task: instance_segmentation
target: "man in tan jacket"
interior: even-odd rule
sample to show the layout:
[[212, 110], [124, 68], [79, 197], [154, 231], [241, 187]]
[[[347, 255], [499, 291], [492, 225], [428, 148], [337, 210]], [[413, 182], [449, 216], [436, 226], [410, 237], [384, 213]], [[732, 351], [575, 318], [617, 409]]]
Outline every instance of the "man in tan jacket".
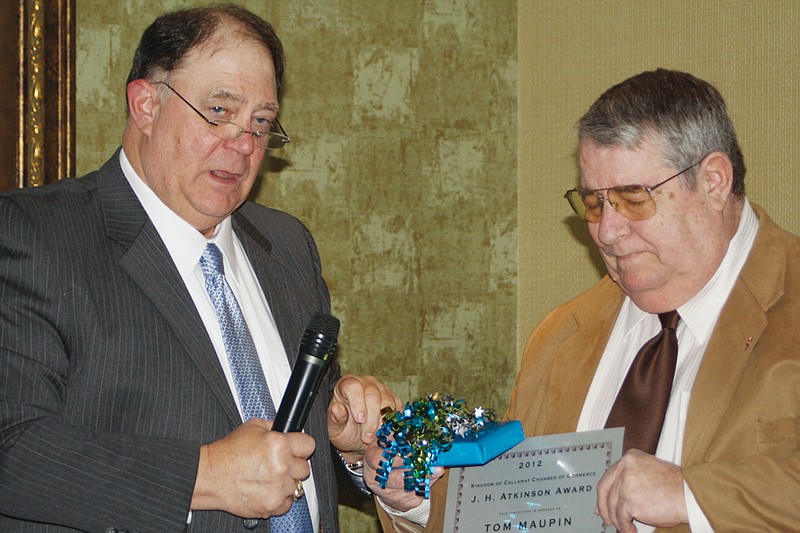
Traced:
[[[609, 273], [589, 290], [556, 309], [542, 321], [529, 338], [506, 418], [521, 420], [528, 436], [603, 428], [640, 345], [660, 330], [658, 314], [676, 310], [681, 318], [676, 329], [678, 356], [665, 416], [654, 454], [632, 449], [607, 471], [597, 488], [597, 511], [604, 521], [623, 531], [800, 531], [800, 238], [777, 227], [762, 209], [744, 198], [745, 164], [723, 98], [713, 86], [686, 73], [660, 70], [641, 73], [607, 90], [579, 121], [580, 186], [565, 195], [576, 213], [586, 220]], [[383, 528], [398, 531], [442, 530], [446, 477], [434, 483], [430, 505], [404, 492], [397, 478], [383, 491], [372, 480], [379, 456], [373, 449], [367, 456], [366, 477], [379, 497]]]

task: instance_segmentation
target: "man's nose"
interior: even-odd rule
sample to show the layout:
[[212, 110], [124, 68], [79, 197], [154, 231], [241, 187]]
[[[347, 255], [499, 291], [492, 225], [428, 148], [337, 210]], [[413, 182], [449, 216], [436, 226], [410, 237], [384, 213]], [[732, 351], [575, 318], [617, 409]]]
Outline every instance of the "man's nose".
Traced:
[[241, 130], [239, 136], [234, 139], [225, 140], [228, 146], [243, 155], [248, 155], [252, 154], [255, 148], [254, 138], [252, 133], [246, 130]]
[[597, 223], [597, 238], [603, 244], [608, 245], [612, 245], [629, 232], [629, 220], [620, 213], [610, 199], [603, 197], [604, 204], [601, 211], [601, 215], [600, 219]]

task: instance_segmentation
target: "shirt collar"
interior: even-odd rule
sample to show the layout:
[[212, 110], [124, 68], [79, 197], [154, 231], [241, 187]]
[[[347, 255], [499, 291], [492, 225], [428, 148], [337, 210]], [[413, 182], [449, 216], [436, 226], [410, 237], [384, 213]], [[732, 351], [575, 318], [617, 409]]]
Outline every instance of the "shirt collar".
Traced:
[[222, 252], [227, 264], [226, 271], [229, 277], [233, 277], [237, 284], [239, 283], [239, 268], [237, 258], [236, 248], [234, 244], [234, 234], [232, 228], [231, 218], [230, 216], [225, 219], [215, 228], [215, 232], [207, 243], [215, 243]]
[[180, 274], [184, 277], [196, 267], [207, 244], [212, 241], [219, 247], [231, 268], [231, 274], [238, 272], [233, 241], [233, 234], [230, 216], [226, 218], [215, 228], [214, 234], [209, 240], [196, 229], [169, 208], [141, 178], [132, 167], [123, 149], [120, 153], [120, 165], [125, 176], [159, 234]]
[[[685, 304], [677, 309], [689, 329], [701, 345], [707, 343], [718, 318], [748, 257], [755, 239], [759, 226], [757, 217], [746, 198], [736, 233], [730, 242], [725, 257], [715, 273], [705, 286]], [[713, 316], [713, 320], [708, 319]]]

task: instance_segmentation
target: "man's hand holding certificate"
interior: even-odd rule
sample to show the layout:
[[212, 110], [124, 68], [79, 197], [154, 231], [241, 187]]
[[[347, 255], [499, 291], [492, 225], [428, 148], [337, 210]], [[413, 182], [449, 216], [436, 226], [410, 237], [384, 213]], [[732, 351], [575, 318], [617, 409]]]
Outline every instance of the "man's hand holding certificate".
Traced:
[[601, 532], [606, 530], [601, 518], [595, 514], [598, 482], [609, 467], [620, 458], [622, 447], [622, 428], [545, 436], [529, 438], [485, 465], [452, 469], [450, 473], [445, 514], [445, 531], [525, 531], [539, 529], [568, 532]]

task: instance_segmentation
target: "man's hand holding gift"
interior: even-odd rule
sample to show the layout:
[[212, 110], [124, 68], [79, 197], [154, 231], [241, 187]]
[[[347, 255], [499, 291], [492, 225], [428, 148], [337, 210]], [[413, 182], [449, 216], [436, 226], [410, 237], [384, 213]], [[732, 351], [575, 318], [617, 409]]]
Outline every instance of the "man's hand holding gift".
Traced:
[[[376, 441], [368, 446], [364, 460], [364, 480], [367, 486], [387, 506], [402, 513], [417, 507], [425, 501], [425, 497], [417, 494], [414, 490], [409, 491], [405, 490], [404, 473], [402, 469], [403, 459], [398, 456], [394, 457], [392, 464], [393, 468], [386, 478], [385, 484], [378, 481], [378, 471], [383, 458], [383, 450]], [[431, 487], [444, 473], [444, 467], [435, 467], [429, 478]]]

